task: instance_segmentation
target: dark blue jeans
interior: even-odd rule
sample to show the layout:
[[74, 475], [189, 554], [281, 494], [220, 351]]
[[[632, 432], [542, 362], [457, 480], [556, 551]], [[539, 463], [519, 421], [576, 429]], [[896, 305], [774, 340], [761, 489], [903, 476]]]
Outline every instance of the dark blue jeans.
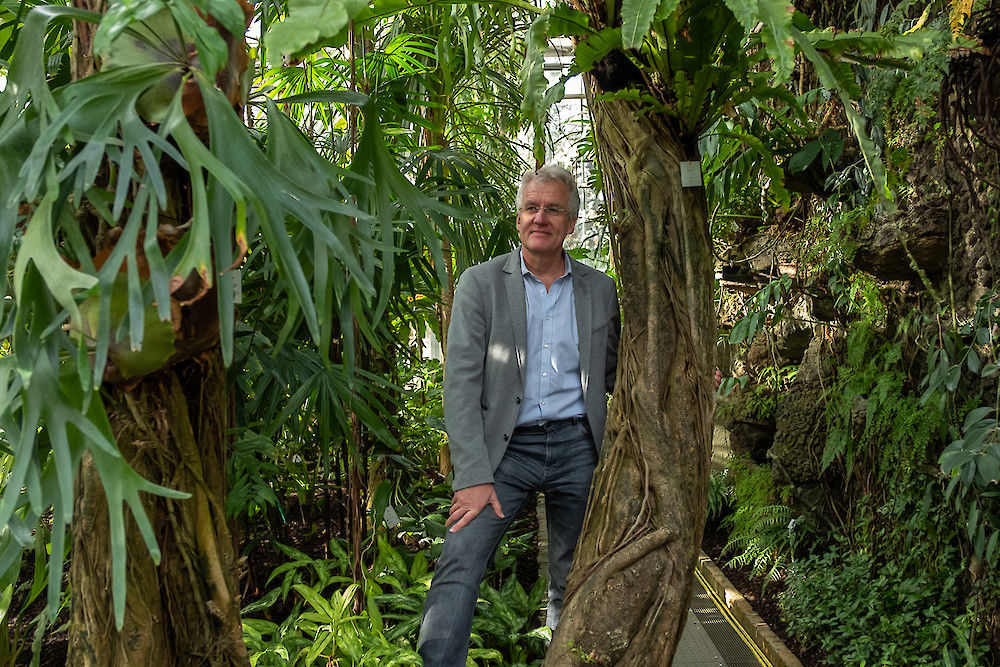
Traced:
[[494, 488], [506, 518], [499, 518], [489, 505], [469, 524], [456, 533], [447, 533], [427, 597], [418, 645], [425, 667], [465, 667], [474, 610], [487, 564], [524, 501], [540, 491], [545, 496], [549, 551], [549, 599], [547, 611], [547, 626], [555, 628], [561, 611], [566, 578], [581, 529], [597, 457], [594, 439], [585, 421], [575, 423], [563, 422], [552, 425], [516, 429], [500, 464], [494, 474]]

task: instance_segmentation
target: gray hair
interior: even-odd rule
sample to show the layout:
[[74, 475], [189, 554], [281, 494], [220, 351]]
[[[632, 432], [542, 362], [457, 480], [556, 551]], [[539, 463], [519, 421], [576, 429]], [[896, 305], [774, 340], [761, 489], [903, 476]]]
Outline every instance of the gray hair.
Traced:
[[516, 198], [516, 209], [521, 211], [524, 192], [528, 185], [536, 181], [543, 182], [559, 181], [566, 185], [569, 195], [567, 206], [567, 211], [570, 221], [578, 218], [580, 206], [580, 197], [574, 176], [564, 168], [558, 165], [545, 165], [536, 170], [528, 170], [522, 175], [521, 182]]

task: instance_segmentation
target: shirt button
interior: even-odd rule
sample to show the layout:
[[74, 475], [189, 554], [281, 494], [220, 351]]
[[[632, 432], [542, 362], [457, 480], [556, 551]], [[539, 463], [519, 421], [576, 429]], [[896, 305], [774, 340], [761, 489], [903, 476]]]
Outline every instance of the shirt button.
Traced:
[[543, 377], [547, 377], [547, 372], [543, 372], [542, 375]]
[[544, 344], [543, 346], [544, 348], [548, 348], [549, 346], [548, 344]]

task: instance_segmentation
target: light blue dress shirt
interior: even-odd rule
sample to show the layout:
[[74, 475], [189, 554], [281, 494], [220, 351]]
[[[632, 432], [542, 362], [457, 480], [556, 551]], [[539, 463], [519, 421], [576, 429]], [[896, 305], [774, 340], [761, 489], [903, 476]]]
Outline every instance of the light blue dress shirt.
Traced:
[[543, 283], [528, 270], [524, 262], [523, 255], [519, 254], [525, 291], [527, 318], [527, 348], [525, 369], [526, 373], [524, 394], [517, 420], [517, 426], [534, 424], [544, 420], [564, 419], [585, 414], [586, 410], [581, 381], [579, 355], [579, 339], [573, 290], [572, 273], [568, 256], [564, 251], [565, 271], [547, 292]]

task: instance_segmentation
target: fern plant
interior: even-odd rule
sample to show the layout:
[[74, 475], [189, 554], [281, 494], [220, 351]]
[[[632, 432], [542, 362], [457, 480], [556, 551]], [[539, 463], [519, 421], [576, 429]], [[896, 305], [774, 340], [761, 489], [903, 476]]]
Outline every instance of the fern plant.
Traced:
[[770, 468], [766, 466], [757, 466], [744, 458], [736, 458], [730, 465], [734, 480], [732, 495], [734, 512], [723, 521], [731, 531], [722, 555], [734, 554], [727, 564], [732, 567], [752, 566], [753, 575], [765, 577], [764, 584], [781, 579], [791, 563], [796, 542], [795, 529], [802, 519], [792, 508], [778, 502], [778, 493], [771, 477]]

